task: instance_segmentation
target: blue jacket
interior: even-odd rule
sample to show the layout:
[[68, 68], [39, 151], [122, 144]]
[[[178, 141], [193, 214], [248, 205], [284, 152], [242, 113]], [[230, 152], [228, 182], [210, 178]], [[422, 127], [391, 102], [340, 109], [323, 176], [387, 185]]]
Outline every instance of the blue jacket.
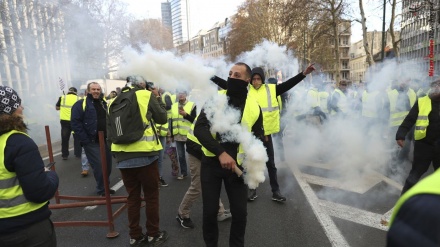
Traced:
[[[4, 152], [4, 161], [6, 169], [11, 172], [15, 172], [20, 185], [27, 200], [36, 203], [42, 203], [51, 199], [54, 195], [58, 187], [59, 181], [57, 174], [54, 171], [44, 172], [44, 163], [39, 152], [38, 147], [34, 141], [26, 135], [20, 134], [12, 134], [7, 140]], [[47, 205], [36, 210], [26, 214], [14, 217], [0, 219], [0, 235], [10, 233], [24, 229], [33, 224], [41, 221], [50, 217], [51, 213]]]
[[[93, 103], [93, 98], [91, 94], [88, 94], [86, 98], [79, 100], [73, 105], [71, 115], [71, 126], [73, 131], [75, 135], [80, 141], [82, 145], [89, 144], [87, 143], [95, 142], [97, 138], [97, 115], [96, 110]], [[107, 112], [107, 103], [101, 98], [104, 107]], [[85, 110], [83, 110], [83, 101], [86, 100]]]

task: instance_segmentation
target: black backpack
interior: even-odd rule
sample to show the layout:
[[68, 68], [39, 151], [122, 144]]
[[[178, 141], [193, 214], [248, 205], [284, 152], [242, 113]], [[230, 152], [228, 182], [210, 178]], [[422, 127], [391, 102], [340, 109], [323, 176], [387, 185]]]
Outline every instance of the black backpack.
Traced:
[[136, 94], [137, 88], [124, 87], [121, 92], [110, 104], [107, 119], [107, 137], [109, 141], [115, 144], [128, 144], [133, 143], [142, 138], [147, 125], [142, 120]]

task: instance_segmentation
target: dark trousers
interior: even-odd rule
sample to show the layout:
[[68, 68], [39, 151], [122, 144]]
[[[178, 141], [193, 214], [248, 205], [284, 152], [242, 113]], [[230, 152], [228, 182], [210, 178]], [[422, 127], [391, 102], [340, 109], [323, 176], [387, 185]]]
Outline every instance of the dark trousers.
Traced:
[[146, 226], [148, 235], [153, 237], [157, 235], [159, 231], [159, 176], [157, 160], [151, 164], [143, 167], [120, 169], [123, 181], [128, 194], [127, 201], [127, 207], [129, 226], [129, 234], [132, 239], [136, 239], [140, 237], [142, 233], [142, 228], [140, 224], [141, 194], [142, 190], [145, 202]]
[[28, 227], [13, 233], [5, 235], [0, 235], [0, 246], [5, 247], [30, 247], [28, 246], [37, 247], [56, 247], [57, 245], [56, 235], [52, 221], [48, 218]]
[[270, 184], [273, 193], [279, 191], [279, 185], [277, 179], [277, 169], [275, 165], [273, 143], [271, 135], [268, 136], [268, 141], [264, 141], [263, 144], [266, 149], [268, 157], [268, 161], [266, 163], [266, 168], [267, 166], [269, 176]]
[[421, 141], [415, 141], [414, 146], [414, 157], [411, 170], [405, 182], [404, 186], [402, 190], [402, 195], [419, 181], [423, 174], [428, 170], [431, 163], [432, 162], [434, 169], [437, 170], [440, 166], [440, 144], [430, 145]]
[[[62, 157], [68, 157], [69, 155], [69, 145], [70, 137], [72, 133], [72, 129], [71, 126], [70, 121], [66, 121], [60, 120], [61, 126], [61, 135]], [[74, 156], [80, 158], [81, 156], [81, 147], [80, 143], [74, 135]]]
[[[103, 175], [101, 158], [100, 149], [99, 143], [89, 143], [85, 145], [83, 147], [88, 160], [90, 165], [92, 166], [93, 170], [94, 177], [97, 183], [96, 190], [97, 193], [100, 194], [105, 192]], [[106, 142], [104, 142], [106, 154], [107, 168], [107, 172], [108, 172], [107, 176], [109, 179], [112, 169], [112, 158], [110, 150]]]
[[187, 142], [177, 141], [176, 140], [176, 145], [178, 156], [180, 167], [180, 174], [185, 176], [188, 175], [187, 172], [187, 165], [186, 158], [185, 143]]
[[219, 235], [217, 217], [222, 183], [223, 181], [229, 201], [232, 217], [229, 240], [229, 247], [240, 247], [244, 246], [244, 240], [247, 218], [247, 188], [242, 177], [237, 177], [237, 175], [230, 170], [223, 169], [220, 164], [217, 157], [210, 158], [203, 156], [201, 164], [201, 173], [200, 171], [201, 180], [203, 207], [203, 235], [205, 243], [207, 247], [217, 247]]

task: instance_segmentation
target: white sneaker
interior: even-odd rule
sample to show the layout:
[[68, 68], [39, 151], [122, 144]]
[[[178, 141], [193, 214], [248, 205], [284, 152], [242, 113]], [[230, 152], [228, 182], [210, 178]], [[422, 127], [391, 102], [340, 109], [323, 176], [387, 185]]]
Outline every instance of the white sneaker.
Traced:
[[222, 215], [218, 215], [217, 217], [217, 221], [222, 222], [220, 221], [224, 221], [232, 217], [232, 214], [228, 211], [230, 210], [225, 210], [223, 214]]

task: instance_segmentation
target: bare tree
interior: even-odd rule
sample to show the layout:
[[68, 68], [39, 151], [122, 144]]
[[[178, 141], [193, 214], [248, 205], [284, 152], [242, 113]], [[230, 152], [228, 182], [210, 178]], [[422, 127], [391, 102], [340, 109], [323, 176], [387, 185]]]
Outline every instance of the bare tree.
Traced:
[[361, 16], [361, 20], [360, 21], [362, 26], [363, 42], [364, 49], [366, 53], [366, 60], [370, 68], [371, 67], [374, 65], [374, 60], [369, 48], [368, 38], [367, 34], [366, 19], [362, 0], [359, 0], [359, 7]]
[[152, 48], [159, 50], [169, 50], [173, 48], [172, 33], [170, 29], [166, 27], [161, 23], [160, 19], [147, 19], [143, 20], [139, 20], [135, 21], [130, 24], [129, 33], [130, 43], [132, 47], [141, 52], [142, 45], [146, 44], [150, 44]]
[[397, 0], [390, 0], [391, 8], [391, 14], [389, 30], [390, 32], [393, 49], [396, 57], [397, 57], [398, 60], [400, 56], [400, 49], [398, 44], [400, 41], [400, 37], [397, 41], [396, 36], [394, 29], [395, 19], [399, 16], [397, 15], [396, 14], [396, 10]]

